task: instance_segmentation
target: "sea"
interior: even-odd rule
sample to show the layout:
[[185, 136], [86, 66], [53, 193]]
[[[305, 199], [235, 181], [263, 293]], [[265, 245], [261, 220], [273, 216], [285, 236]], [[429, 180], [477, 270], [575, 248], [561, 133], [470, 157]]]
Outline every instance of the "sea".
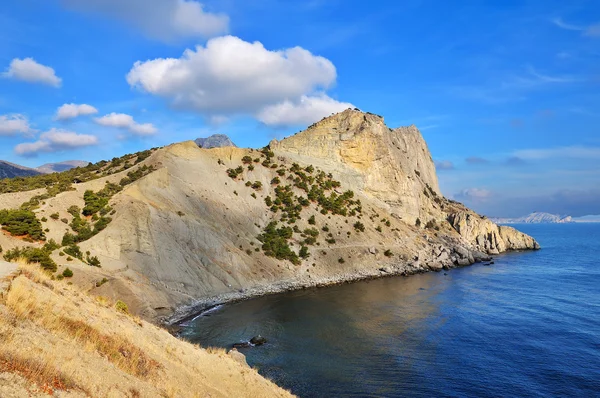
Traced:
[[200, 345], [230, 348], [233, 343], [245, 341], [258, 334], [268, 339], [265, 345], [241, 349], [250, 364], [264, 376], [301, 397], [600, 397], [600, 224], [533, 224], [513, 225], [518, 229], [535, 237], [543, 248], [538, 251], [517, 252], [496, 256], [491, 267], [480, 264], [440, 272], [401, 277], [391, 277], [336, 286], [285, 293], [217, 307], [184, 324], [182, 337]]

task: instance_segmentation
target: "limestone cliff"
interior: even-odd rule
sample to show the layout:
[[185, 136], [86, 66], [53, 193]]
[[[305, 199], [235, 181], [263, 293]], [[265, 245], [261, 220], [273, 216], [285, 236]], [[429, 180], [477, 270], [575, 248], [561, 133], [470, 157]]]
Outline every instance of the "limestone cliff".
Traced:
[[[533, 239], [511, 228], [499, 227], [459, 204], [446, 199], [440, 193], [433, 163], [426, 144], [415, 126], [390, 130], [381, 117], [355, 110], [348, 110], [320, 121], [306, 130], [260, 151], [233, 147], [203, 149], [191, 141], [172, 145], [155, 151], [132, 168], [150, 167], [154, 171], [130, 184], [110, 199], [112, 222], [96, 235], [80, 244], [81, 250], [99, 258], [103, 268], [96, 269], [76, 260], [68, 264], [83, 284], [88, 284], [91, 293], [124, 300], [134, 312], [148, 319], [168, 317], [183, 306], [191, 308], [268, 293], [394, 274], [409, 274], [471, 264], [507, 250], [535, 249], [539, 247]], [[85, 190], [99, 191], [106, 183], [119, 183], [130, 170], [74, 185], [74, 189], [47, 199], [35, 210], [40, 218], [58, 212], [58, 218], [47, 217], [42, 226], [50, 231], [46, 235], [59, 241], [72, 224], [73, 215], [68, 210], [72, 204], [82, 207]], [[35, 194], [0, 195], [0, 207], [16, 206]], [[23, 244], [20, 240], [0, 234], [0, 245], [9, 248]], [[63, 266], [66, 258], [58, 255], [59, 250], [52, 257]]]
[[272, 141], [269, 146], [276, 152], [281, 152], [305, 163], [321, 164], [325, 167], [334, 169], [354, 188], [375, 199], [382, 205], [395, 210], [397, 215], [413, 224], [417, 218], [427, 218], [431, 211], [426, 195], [429, 187], [436, 195], [440, 193], [434, 164], [427, 146], [418, 129], [414, 126], [391, 129], [386, 126], [381, 116], [349, 109], [312, 125], [307, 130], [281, 141]]

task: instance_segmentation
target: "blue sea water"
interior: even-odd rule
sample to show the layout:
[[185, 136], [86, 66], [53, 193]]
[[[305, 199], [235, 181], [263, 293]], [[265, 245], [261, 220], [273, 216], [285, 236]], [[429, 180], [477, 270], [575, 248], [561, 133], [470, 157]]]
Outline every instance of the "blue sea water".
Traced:
[[183, 332], [184, 337], [205, 346], [231, 347], [232, 343], [246, 340], [259, 333], [269, 339], [266, 345], [242, 350], [251, 366], [258, 368], [260, 373], [302, 397], [600, 397], [600, 224], [548, 224], [544, 225], [516, 225], [518, 229], [535, 237], [542, 246], [541, 251], [513, 253], [496, 257], [494, 266], [485, 266], [480, 264], [444, 272], [384, 279], [276, 295], [224, 306], [187, 324]]

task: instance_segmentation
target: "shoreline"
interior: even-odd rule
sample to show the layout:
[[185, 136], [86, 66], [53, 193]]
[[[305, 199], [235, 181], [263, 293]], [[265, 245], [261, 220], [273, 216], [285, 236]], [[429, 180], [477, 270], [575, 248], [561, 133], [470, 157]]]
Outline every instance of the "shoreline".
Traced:
[[[469, 266], [479, 263], [495, 261], [492, 256], [488, 259], [478, 260], [468, 265], [455, 264], [434, 269], [420, 265], [415, 267], [412, 263], [399, 264], [382, 268], [376, 268], [373, 272], [363, 271], [352, 274], [344, 274], [312, 281], [308, 280], [283, 281], [273, 284], [245, 289], [240, 291], [222, 294], [197, 300], [192, 304], [179, 307], [169, 316], [161, 319], [162, 324], [171, 329], [178, 329], [182, 323], [188, 322], [218, 306], [240, 302], [266, 296], [314, 288], [321, 288], [389, 277], [403, 276], [404, 277], [431, 272], [441, 272], [447, 270]], [[515, 250], [501, 253], [503, 255], [513, 252], [520, 252], [526, 250]]]

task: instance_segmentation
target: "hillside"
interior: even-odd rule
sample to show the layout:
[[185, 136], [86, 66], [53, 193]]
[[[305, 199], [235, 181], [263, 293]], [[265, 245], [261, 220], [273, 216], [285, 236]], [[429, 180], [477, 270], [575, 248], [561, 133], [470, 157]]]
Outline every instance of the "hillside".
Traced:
[[569, 223], [574, 222], [572, 216], [564, 216], [541, 212], [535, 212], [525, 216], [517, 218], [491, 218], [496, 223], [506, 224], [517, 223]]
[[25, 177], [38, 175], [42, 172], [29, 168], [8, 162], [0, 160], [0, 179], [6, 178]]
[[246, 364], [243, 355], [234, 351], [228, 355], [223, 349], [202, 349], [171, 336], [168, 332], [129, 314], [123, 304], [97, 294], [89, 295], [65, 281], [53, 281], [37, 265], [21, 265], [18, 272], [10, 276], [5, 286], [0, 285], [0, 397], [38, 397], [52, 395], [63, 397], [237, 397], [286, 397], [291, 395], [263, 378]]
[[[25, 232], [20, 224], [11, 227], [20, 237], [0, 234], [0, 243], [6, 251], [27, 245], [41, 248], [39, 253], [25, 252], [30, 257], [49, 257], [58, 265], [68, 264], [75, 273], [73, 280], [91, 293], [125, 301], [133, 312], [149, 320], [176, 320], [205, 305], [285, 290], [395, 274], [409, 274], [472, 264], [508, 250], [540, 248], [533, 239], [509, 227], [497, 225], [440, 194], [434, 164], [420, 132], [414, 126], [395, 129], [388, 128], [381, 117], [356, 110], [348, 110], [325, 119], [294, 136], [258, 150], [229, 147], [204, 149], [189, 141], [68, 172], [61, 186], [24, 192], [13, 186], [0, 187], [0, 208], [18, 208], [21, 203], [35, 215], [22, 215], [28, 222]], [[61, 248], [33, 241], [27, 231], [56, 241]], [[43, 186], [35, 176], [31, 188]], [[11, 222], [17, 215], [8, 212], [4, 217]]]

